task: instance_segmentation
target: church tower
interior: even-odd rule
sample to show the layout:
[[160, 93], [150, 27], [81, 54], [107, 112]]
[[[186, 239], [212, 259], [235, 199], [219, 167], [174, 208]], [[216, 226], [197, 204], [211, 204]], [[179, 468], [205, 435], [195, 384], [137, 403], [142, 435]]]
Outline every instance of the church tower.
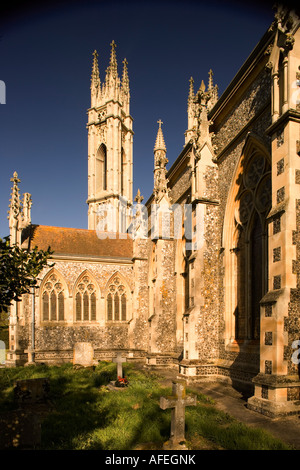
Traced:
[[[126, 58], [123, 62], [123, 72], [122, 79], [119, 79], [116, 54], [116, 44], [112, 40], [110, 62], [106, 72], [105, 81], [101, 84], [98, 63], [98, 54], [94, 50], [91, 83], [91, 106], [88, 110], [88, 197], [87, 202], [89, 206], [88, 213], [88, 229], [124, 233], [129, 225], [129, 209], [132, 204], [133, 167], [132, 163], [133, 157], [132, 153], [133, 143], [132, 118], [129, 111], [130, 101], [129, 82]], [[103, 220], [103, 213], [107, 210], [106, 215]]]

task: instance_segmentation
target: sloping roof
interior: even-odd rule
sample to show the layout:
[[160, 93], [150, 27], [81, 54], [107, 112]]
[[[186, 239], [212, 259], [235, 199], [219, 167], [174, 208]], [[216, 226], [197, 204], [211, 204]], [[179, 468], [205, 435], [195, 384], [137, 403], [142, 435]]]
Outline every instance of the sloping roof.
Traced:
[[22, 245], [31, 248], [37, 247], [41, 250], [47, 250], [49, 245], [54, 254], [74, 255], [99, 257], [118, 258], [132, 258], [133, 248], [133, 242], [129, 235], [125, 234], [121, 234], [121, 239], [119, 234], [112, 234], [117, 238], [111, 238], [108, 236], [105, 238], [99, 238], [95, 230], [91, 230], [71, 228], [67, 228], [39, 225], [30, 225], [24, 232]]

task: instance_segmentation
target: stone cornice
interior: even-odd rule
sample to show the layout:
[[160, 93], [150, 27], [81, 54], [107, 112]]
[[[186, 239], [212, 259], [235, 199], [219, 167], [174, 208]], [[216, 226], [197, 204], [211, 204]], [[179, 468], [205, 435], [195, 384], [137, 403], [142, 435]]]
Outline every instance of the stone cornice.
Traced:
[[265, 132], [267, 135], [271, 135], [278, 130], [278, 128], [286, 124], [287, 121], [291, 121], [295, 122], [300, 123], [300, 112], [294, 109], [289, 109], [276, 120], [272, 125], [267, 128]]
[[120, 257], [99, 256], [85, 255], [84, 254], [80, 255], [69, 254], [59, 253], [53, 253], [51, 260], [56, 261], [63, 261], [86, 262], [99, 263], [114, 264], [133, 264], [132, 258]]

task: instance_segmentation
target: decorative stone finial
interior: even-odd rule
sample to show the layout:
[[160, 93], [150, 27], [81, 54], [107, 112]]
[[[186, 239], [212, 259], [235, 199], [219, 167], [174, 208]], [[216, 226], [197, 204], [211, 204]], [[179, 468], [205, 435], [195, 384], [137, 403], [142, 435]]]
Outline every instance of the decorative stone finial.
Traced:
[[139, 204], [141, 204], [144, 199], [144, 198], [145, 197], [141, 196], [140, 189], [138, 189], [137, 194], [135, 198], [135, 201]]
[[128, 70], [127, 68], [128, 62], [126, 58], [123, 61], [123, 72], [122, 83], [122, 87], [124, 91], [128, 91], [129, 89], [129, 83]]
[[154, 152], [158, 150], [161, 150], [166, 151], [166, 147], [163, 134], [161, 127], [161, 126], [163, 123], [160, 119], [156, 122], [159, 124], [159, 127], [156, 139], [154, 150]]

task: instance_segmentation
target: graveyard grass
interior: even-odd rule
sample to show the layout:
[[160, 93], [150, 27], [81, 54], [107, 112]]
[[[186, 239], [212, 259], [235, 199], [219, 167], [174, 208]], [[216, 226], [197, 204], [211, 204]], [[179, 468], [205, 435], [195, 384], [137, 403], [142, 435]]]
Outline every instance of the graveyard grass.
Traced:
[[[0, 369], [0, 413], [16, 407], [13, 398], [13, 388], [16, 380], [41, 377], [48, 377], [50, 381], [50, 395], [47, 409], [42, 418], [42, 438], [41, 449], [56, 450], [160, 450], [170, 435], [170, 424], [171, 410], [161, 410], [159, 405], [160, 397], [171, 395], [171, 387], [164, 387], [155, 373], [136, 369], [132, 363], [124, 363], [123, 370], [130, 386], [118, 391], [108, 389], [107, 385], [116, 378], [116, 364], [102, 361], [94, 368], [74, 368], [71, 363], [60, 366], [35, 366]], [[190, 450], [202, 449], [211, 450], [288, 450], [287, 446], [263, 430], [248, 427], [226, 414], [217, 410], [212, 400], [197, 393], [197, 406], [186, 407], [186, 441]], [[196, 393], [188, 388], [186, 393]]]

